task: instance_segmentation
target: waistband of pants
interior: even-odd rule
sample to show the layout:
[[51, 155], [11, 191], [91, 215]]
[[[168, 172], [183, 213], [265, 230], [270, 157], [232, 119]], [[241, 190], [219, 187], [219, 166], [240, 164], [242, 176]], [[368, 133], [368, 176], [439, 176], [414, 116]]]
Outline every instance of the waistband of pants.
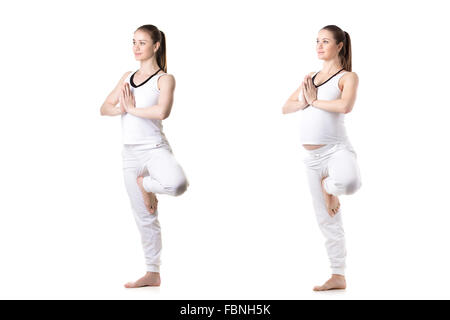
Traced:
[[123, 144], [123, 148], [127, 150], [139, 151], [157, 148], [166, 146], [169, 147], [171, 147], [170, 146], [167, 141], [159, 141], [157, 142], [148, 143], [140, 144]]
[[327, 144], [323, 146], [312, 150], [304, 149], [308, 156], [309, 155], [322, 155], [334, 148], [336, 148], [340, 145], [343, 145], [340, 143], [333, 143], [331, 144]]

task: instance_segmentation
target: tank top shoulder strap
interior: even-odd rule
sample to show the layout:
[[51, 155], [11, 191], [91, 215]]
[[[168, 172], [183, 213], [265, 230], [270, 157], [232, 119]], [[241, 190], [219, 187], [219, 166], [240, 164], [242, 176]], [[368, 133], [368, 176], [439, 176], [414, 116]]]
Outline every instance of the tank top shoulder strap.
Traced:
[[158, 81], [161, 76], [167, 75], [167, 73], [166, 72], [162, 72], [157, 74], [154, 76], [154, 83], [157, 90], [159, 91], [160, 89], [158, 86]]
[[166, 72], [163, 72], [159, 73], [154, 76], [156, 82], [161, 76], [168, 74]]
[[336, 80], [335, 80], [338, 84], [339, 82], [339, 81], [343, 75], [347, 73], [349, 71], [344, 70], [335, 76]]

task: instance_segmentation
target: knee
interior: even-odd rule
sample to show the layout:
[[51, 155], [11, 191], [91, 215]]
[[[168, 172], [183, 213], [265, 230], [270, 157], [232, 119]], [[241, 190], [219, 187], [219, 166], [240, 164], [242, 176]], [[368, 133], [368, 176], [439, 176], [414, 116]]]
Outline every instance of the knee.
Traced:
[[167, 187], [166, 188], [170, 194], [170, 195], [174, 196], [178, 196], [184, 193], [187, 189], [189, 185], [188, 180], [184, 178], [179, 180]]
[[360, 179], [353, 179], [349, 181], [347, 181], [344, 185], [344, 192], [346, 195], [350, 195], [353, 194], [360, 189], [362, 184]]
[[182, 179], [184, 180], [176, 186], [175, 191], [175, 196], [178, 196], [184, 193], [187, 189], [189, 184], [187, 180], [186, 179]]
[[336, 218], [337, 217], [331, 217], [327, 214], [324, 218], [318, 220], [320, 230], [327, 240], [329, 242], [334, 242], [338, 241], [343, 238], [344, 238], [344, 232], [341, 220]]

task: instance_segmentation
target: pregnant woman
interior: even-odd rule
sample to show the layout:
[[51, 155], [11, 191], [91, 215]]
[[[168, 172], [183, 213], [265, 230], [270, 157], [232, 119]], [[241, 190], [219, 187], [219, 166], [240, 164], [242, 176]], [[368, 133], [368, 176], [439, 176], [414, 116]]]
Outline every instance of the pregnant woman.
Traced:
[[328, 25], [321, 29], [318, 34], [316, 49], [318, 58], [323, 60], [322, 70], [306, 75], [301, 85], [290, 97], [282, 108], [284, 114], [290, 113], [302, 110], [300, 128], [300, 139], [306, 153], [304, 160], [310, 190], [317, 220], [321, 231], [326, 239], [326, 248], [331, 265], [332, 277], [322, 285], [314, 287], [315, 291], [346, 288], [345, 271], [346, 247], [342, 219], [342, 213], [338, 196], [354, 194], [361, 186], [361, 180], [359, 168], [357, 162], [357, 155], [346, 133], [344, 118], [353, 108], [356, 98], [358, 83], [357, 73], [352, 72], [351, 57], [351, 43], [349, 34], [335, 25]]
[[101, 108], [101, 115], [116, 116], [121, 114], [122, 126], [123, 148], [122, 152], [124, 180], [136, 223], [140, 233], [145, 256], [147, 273], [137, 281], [124, 284], [128, 288], [147, 286], [160, 286], [160, 273], [161, 233], [158, 219], [157, 200], [155, 194], [165, 194], [177, 196], [185, 192], [189, 184], [183, 171], [173, 155], [172, 150], [163, 132], [161, 121], [168, 117], [172, 108], [175, 85], [175, 80], [173, 75], [167, 73], [166, 57], [165, 34], [153, 25], [143, 25], [134, 32], [133, 45], [133, 50], [136, 60], [140, 62], [140, 69], [134, 72], [126, 72], [106, 99]]

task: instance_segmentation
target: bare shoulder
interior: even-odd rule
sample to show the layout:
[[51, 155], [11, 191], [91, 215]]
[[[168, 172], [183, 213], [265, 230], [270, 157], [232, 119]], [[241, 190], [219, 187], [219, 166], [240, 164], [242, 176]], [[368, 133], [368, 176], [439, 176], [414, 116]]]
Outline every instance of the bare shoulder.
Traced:
[[161, 86], [172, 88], [175, 86], [175, 79], [174, 75], [167, 73], [163, 73], [158, 79], [158, 89], [161, 89]]
[[119, 81], [116, 86], [116, 90], [121, 87], [124, 83], [126, 79], [133, 71], [128, 71], [124, 73]]
[[306, 79], [308, 76], [311, 77], [315, 74], [317, 73], [315, 72], [310, 72], [306, 75], [305, 76], [302, 80], [302, 81], [306, 80]]
[[174, 75], [168, 73], [164, 73], [160, 76], [159, 80], [160, 79], [163, 81], [173, 81], [174, 83], [175, 79]]
[[124, 73], [121, 78], [118, 84], [119, 85], [123, 84], [125, 80], [133, 71], [128, 71]]
[[353, 82], [357, 82], [359, 79], [358, 80], [358, 75], [354, 72], [346, 72], [342, 77], [343, 81], [347, 81], [348, 80]]
[[343, 87], [350, 88], [355, 88], [355, 90], [358, 86], [359, 81], [358, 76], [355, 72], [346, 72], [339, 80], [338, 85], [341, 91], [345, 88]]
[[124, 73], [121, 79], [121, 80], [125, 80], [128, 76], [129, 75], [134, 71], [128, 71]]

